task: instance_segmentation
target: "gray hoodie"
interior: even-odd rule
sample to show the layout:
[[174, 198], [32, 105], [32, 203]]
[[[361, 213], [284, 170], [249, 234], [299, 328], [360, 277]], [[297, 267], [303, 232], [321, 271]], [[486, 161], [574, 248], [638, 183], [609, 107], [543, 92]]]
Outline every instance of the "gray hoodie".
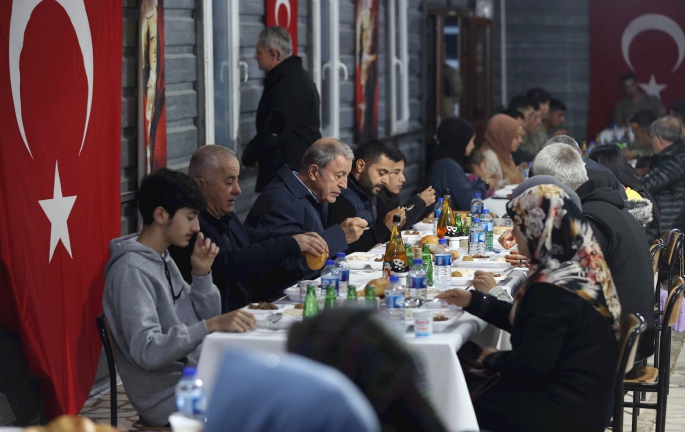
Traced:
[[[201, 343], [208, 331], [204, 320], [219, 315], [221, 306], [220, 293], [212, 283], [211, 274], [201, 277], [193, 277], [192, 285], [187, 284], [166, 250], [163, 256], [152, 249], [137, 242], [138, 233], [114, 239], [110, 242], [111, 258], [106, 267], [106, 283], [103, 298], [103, 308], [112, 332], [116, 347], [117, 366], [127, 394], [133, 406], [145, 421], [152, 425], [166, 425], [170, 414], [175, 411], [174, 391], [184, 366], [196, 366], [199, 359]], [[165, 270], [165, 260], [175, 295], [181, 295], [174, 301]]]

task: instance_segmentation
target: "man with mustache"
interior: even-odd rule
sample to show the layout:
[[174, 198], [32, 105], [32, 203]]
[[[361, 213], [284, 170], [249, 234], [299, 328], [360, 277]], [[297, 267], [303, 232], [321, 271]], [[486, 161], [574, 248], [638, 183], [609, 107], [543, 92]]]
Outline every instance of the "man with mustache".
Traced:
[[377, 195], [388, 183], [390, 174], [394, 169], [395, 163], [401, 160], [387, 145], [379, 141], [372, 141], [358, 147], [354, 154], [355, 159], [350, 173], [347, 180], [348, 186], [337, 201], [329, 206], [328, 219], [329, 225], [337, 224], [350, 217], [356, 217], [364, 219], [370, 228], [364, 232], [358, 240], [350, 244], [347, 253], [371, 250], [375, 245], [389, 240], [391, 234], [393, 217], [396, 214], [401, 216], [401, 226], [405, 225], [406, 219], [405, 210], [399, 207], [388, 212], [381, 221], [378, 220]]

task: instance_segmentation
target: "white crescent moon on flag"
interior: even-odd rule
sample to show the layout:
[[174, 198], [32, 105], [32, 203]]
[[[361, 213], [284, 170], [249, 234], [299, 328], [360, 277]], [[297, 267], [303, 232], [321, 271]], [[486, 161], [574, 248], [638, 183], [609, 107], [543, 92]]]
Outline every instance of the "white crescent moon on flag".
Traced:
[[281, 6], [285, 6], [287, 13], [288, 18], [287, 21], [286, 29], [289, 28], [291, 17], [291, 11], [290, 4], [289, 0], [277, 0], [275, 4], [274, 11], [276, 20], [276, 24], [279, 25], [278, 14], [279, 10]]
[[[16, 117], [22, 138], [29, 153], [33, 157], [27, 140], [22, 116], [20, 87], [21, 81], [20, 58], [24, 42], [25, 31], [33, 11], [42, 0], [14, 0], [12, 8], [9, 37], [9, 63], [11, 88]], [[76, 33], [84, 64], [88, 85], [87, 109], [82, 141], [79, 151], [80, 155], [84, 144], [92, 105], [93, 85], [93, 55], [92, 38], [88, 18], [83, 0], [56, 0], [65, 10]]]
[[681, 64], [685, 56], [685, 34], [680, 26], [672, 19], [664, 15], [658, 14], [646, 14], [638, 17], [629, 23], [625, 29], [622, 36], [621, 45], [623, 56], [630, 69], [635, 70], [629, 58], [629, 48], [634, 38], [640, 33], [649, 30], [656, 30], [664, 32], [673, 38], [677, 45], [678, 49], [678, 59], [675, 66], [671, 72], [675, 72]]

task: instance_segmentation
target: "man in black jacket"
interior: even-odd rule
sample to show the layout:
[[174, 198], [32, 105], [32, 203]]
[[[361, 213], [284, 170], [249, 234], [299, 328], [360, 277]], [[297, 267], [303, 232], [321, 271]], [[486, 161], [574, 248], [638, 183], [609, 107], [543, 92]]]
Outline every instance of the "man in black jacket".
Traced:
[[[277, 295], [272, 290], [287, 287], [267, 283], [262, 275], [277, 271], [289, 262], [298, 260], [305, 251], [319, 255], [327, 250], [326, 243], [318, 234], [311, 232], [285, 236], [274, 232], [259, 231], [243, 225], [233, 212], [235, 201], [241, 192], [238, 182], [240, 165], [233, 151], [219, 145], [208, 145], [200, 148], [192, 157], [189, 166], [189, 175], [199, 182], [207, 197], [207, 210], [200, 213], [199, 218], [201, 232], [219, 246], [220, 250], [212, 266], [212, 277], [221, 294], [223, 313], [242, 307], [251, 302], [264, 301]], [[187, 248], [170, 248], [170, 252], [185, 279], [191, 280], [190, 256], [194, 245], [194, 237]]]
[[[640, 314], [645, 320], [648, 327], [646, 335], [641, 338], [638, 354], [638, 359], [648, 358], [654, 351], [654, 327], [653, 314], [655, 299], [651, 257], [643, 228], [625, 208], [625, 202], [617, 190], [612, 187], [612, 177], [605, 173], [590, 170], [586, 171], [580, 154], [566, 144], [553, 144], [544, 148], [536, 157], [534, 163], [536, 175], [550, 175], [576, 191], [581, 200], [583, 214], [587, 219], [603, 252], [617, 290], [622, 309], [623, 318], [629, 314]], [[617, 187], [623, 188], [619, 183]]]
[[648, 240], [652, 241], [675, 228], [685, 231], [685, 142], [682, 136], [682, 124], [678, 118], [671, 116], [667, 116], [656, 120], [651, 127], [651, 137], [653, 150], [657, 154], [653, 157], [651, 171], [641, 179], [641, 183], [655, 199], [659, 207], [661, 217], [659, 222], [653, 221], [648, 227], [647, 234]]
[[311, 78], [303, 67], [301, 58], [292, 55], [292, 42], [287, 30], [281, 27], [268, 27], [261, 32], [254, 57], [258, 61], [259, 69], [265, 71], [264, 89], [259, 103], [256, 118], [256, 136], [249, 142], [242, 156], [243, 165], [250, 167], [257, 164], [259, 171], [255, 191], [260, 193], [275, 176], [279, 168], [286, 164], [299, 171], [302, 158], [307, 148], [320, 137], [320, 101], [317, 89]]
[[383, 218], [379, 221], [378, 212], [378, 200], [377, 195], [388, 182], [390, 173], [394, 170], [395, 163], [401, 160], [388, 146], [379, 141], [372, 141], [358, 147], [354, 154], [355, 159], [347, 181], [349, 187], [342, 191], [340, 198], [333, 204], [329, 205], [328, 218], [329, 225], [339, 224], [347, 218], [358, 217], [363, 219], [368, 223], [369, 229], [364, 232], [359, 239], [348, 246], [347, 253], [371, 250], [375, 245], [389, 240], [391, 234], [393, 215], [401, 215], [401, 227], [405, 224], [406, 218], [405, 210], [398, 207], [387, 212]]

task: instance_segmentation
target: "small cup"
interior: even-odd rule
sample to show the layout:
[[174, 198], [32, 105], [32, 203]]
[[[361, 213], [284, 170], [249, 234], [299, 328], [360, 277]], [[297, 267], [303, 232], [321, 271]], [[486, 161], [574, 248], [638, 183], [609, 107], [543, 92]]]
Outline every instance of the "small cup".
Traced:
[[433, 315], [434, 315], [432, 310], [421, 309], [421, 310], [413, 310], [414, 325], [414, 329], [415, 337], [420, 338], [430, 337], [433, 332], [432, 321], [433, 323]]

